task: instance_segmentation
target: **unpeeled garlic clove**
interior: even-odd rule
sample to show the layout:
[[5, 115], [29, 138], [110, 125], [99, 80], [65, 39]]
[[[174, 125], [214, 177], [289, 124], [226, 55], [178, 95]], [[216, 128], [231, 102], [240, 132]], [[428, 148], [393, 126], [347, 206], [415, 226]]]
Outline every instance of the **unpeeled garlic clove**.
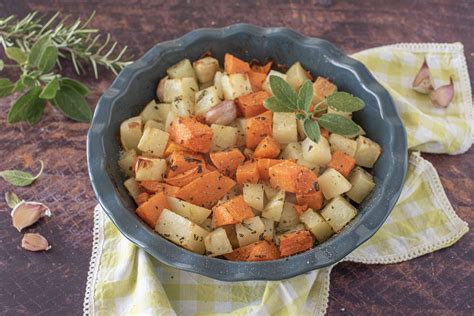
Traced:
[[31, 251], [46, 251], [50, 249], [51, 249], [51, 247], [48, 243], [47, 239], [41, 235], [37, 233], [26, 233], [23, 237], [21, 244], [21, 247], [26, 250]]
[[454, 97], [454, 87], [452, 78], [450, 78], [450, 83], [446, 85], [444, 85], [430, 92], [430, 98], [434, 106], [443, 107], [447, 107], [452, 101]]
[[45, 205], [41, 203], [37, 202], [30, 202], [22, 201], [13, 208], [11, 214], [12, 218], [13, 226], [19, 231], [35, 223], [41, 218], [45, 216], [51, 217], [51, 212], [49, 208]]
[[421, 67], [412, 84], [412, 88], [416, 91], [420, 93], [426, 94], [431, 93], [429, 92], [433, 90], [431, 75], [429, 67], [425, 59]]
[[226, 100], [218, 104], [213, 107], [207, 112], [205, 117], [206, 119], [206, 123], [210, 124], [214, 124], [225, 125], [229, 124], [235, 120], [237, 116], [237, 110], [234, 101]]

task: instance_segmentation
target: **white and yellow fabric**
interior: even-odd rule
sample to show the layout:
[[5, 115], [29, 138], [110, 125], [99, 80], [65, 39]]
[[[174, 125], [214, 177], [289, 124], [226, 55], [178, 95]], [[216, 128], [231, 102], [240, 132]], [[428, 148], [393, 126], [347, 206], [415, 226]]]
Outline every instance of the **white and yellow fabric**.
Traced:
[[[435, 169], [418, 152], [458, 154], [469, 149], [473, 141], [474, 124], [471, 89], [462, 44], [401, 44], [371, 49], [352, 55], [365, 64], [392, 95], [407, 130], [409, 147], [414, 152], [410, 153], [408, 174], [398, 203], [381, 229], [368, 241], [343, 260], [373, 264], [384, 264], [405, 261], [452, 245], [468, 231], [468, 225], [457, 216], [447, 198]], [[247, 315], [322, 315], [326, 312], [329, 295], [329, 277], [332, 266], [282, 281], [223, 282], [165, 266], [124, 238], [98, 206], [95, 210], [94, 241], [83, 312], [88, 315], [209, 315], [224, 314]], [[455, 98], [446, 110], [432, 107], [428, 97], [414, 92], [411, 88], [412, 81], [422, 63], [425, 57], [433, 73], [435, 87], [448, 83], [451, 76], [454, 82]]]

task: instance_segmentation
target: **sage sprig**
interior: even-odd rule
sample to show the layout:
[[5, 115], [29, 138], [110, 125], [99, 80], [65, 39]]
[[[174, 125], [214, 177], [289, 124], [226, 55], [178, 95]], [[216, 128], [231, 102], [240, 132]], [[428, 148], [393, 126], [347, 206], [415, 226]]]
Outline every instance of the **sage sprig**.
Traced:
[[9, 183], [16, 186], [27, 186], [34, 182], [36, 179], [40, 177], [43, 171], [44, 166], [43, 161], [39, 160], [40, 165], [40, 169], [36, 175], [32, 175], [31, 173], [25, 171], [19, 170], [6, 170], [0, 171], [0, 177], [2, 178]]
[[313, 97], [313, 84], [310, 80], [305, 81], [297, 94], [293, 89], [285, 80], [277, 76], [270, 76], [270, 86], [274, 95], [264, 101], [265, 108], [274, 112], [296, 112], [296, 118], [303, 121], [303, 126], [306, 136], [318, 144], [320, 137], [320, 126], [333, 133], [349, 136], [357, 135], [360, 131], [360, 127], [351, 120], [341, 115], [330, 113], [325, 113], [318, 117], [314, 114], [326, 111], [326, 109], [321, 107], [322, 104], [326, 104], [336, 111], [348, 113], [360, 110], [365, 106], [364, 101], [346, 92], [336, 92], [314, 105], [311, 104]]
[[89, 122], [92, 117], [92, 112], [85, 98], [90, 92], [88, 88], [80, 82], [60, 74], [62, 67], [61, 61], [70, 60], [78, 75], [85, 73], [84, 63], [90, 64], [96, 78], [98, 78], [98, 65], [116, 73], [131, 62], [123, 58], [127, 49], [126, 45], [121, 51], [116, 52], [117, 42], [112, 42], [109, 33], [105, 37], [99, 33], [99, 29], [89, 28], [94, 13], [84, 22], [80, 19], [68, 22], [68, 16], [59, 20], [59, 12], [47, 19], [34, 12], [21, 19], [11, 16], [0, 20], [0, 42], [9, 61], [0, 61], [0, 72], [4, 69], [19, 69], [19, 78], [14, 82], [6, 78], [0, 78], [0, 98], [18, 92], [22, 95], [17, 98], [10, 110], [7, 117], [9, 124], [24, 121], [31, 125], [37, 123], [42, 117], [47, 101], [67, 117], [80, 122]]

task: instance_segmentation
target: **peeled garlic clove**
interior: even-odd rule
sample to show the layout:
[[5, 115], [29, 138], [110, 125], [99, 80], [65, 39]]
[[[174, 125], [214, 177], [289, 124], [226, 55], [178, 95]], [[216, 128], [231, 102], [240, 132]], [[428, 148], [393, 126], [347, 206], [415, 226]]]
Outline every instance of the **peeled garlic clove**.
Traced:
[[425, 59], [421, 67], [412, 84], [413, 89], [418, 92], [420, 93], [427, 94], [429, 93], [433, 90], [432, 81], [431, 77], [430, 70], [426, 61]]
[[226, 100], [218, 104], [213, 107], [207, 112], [205, 117], [206, 119], [206, 123], [211, 124], [216, 124], [225, 125], [229, 124], [236, 119], [237, 115], [237, 110], [234, 101]]
[[49, 208], [45, 205], [41, 203], [37, 202], [30, 202], [22, 201], [13, 208], [11, 214], [12, 218], [13, 226], [19, 231], [35, 223], [41, 218], [45, 216], [51, 217], [51, 212]]
[[454, 87], [453, 82], [451, 77], [450, 79], [450, 83], [446, 85], [439, 87], [436, 89], [430, 92], [430, 97], [432, 102], [434, 106], [443, 107], [447, 107], [452, 101], [454, 97]]
[[48, 243], [47, 239], [41, 235], [37, 233], [25, 233], [23, 237], [21, 244], [21, 247], [26, 250], [33, 251], [46, 251], [50, 249], [51, 249], [51, 247]]

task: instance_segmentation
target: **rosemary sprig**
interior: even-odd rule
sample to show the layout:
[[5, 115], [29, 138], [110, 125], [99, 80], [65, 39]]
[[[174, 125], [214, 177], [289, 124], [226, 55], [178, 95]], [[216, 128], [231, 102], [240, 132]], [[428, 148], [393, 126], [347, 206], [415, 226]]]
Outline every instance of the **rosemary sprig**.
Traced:
[[95, 12], [84, 22], [80, 19], [70, 22], [70, 17], [66, 16], [60, 19], [59, 11], [48, 19], [33, 12], [21, 19], [11, 16], [0, 20], [0, 43], [4, 50], [6, 55], [13, 63], [0, 60], [0, 71], [5, 68], [19, 68], [21, 75], [15, 83], [5, 78], [0, 78], [0, 98], [16, 92], [25, 92], [16, 101], [8, 115], [8, 121], [12, 123], [23, 121], [33, 124], [39, 121], [42, 115], [46, 99], [68, 117], [78, 121], [89, 122], [92, 116], [92, 112], [84, 98], [89, 92], [88, 88], [81, 83], [72, 79], [63, 77], [56, 69], [62, 70], [61, 60], [70, 60], [78, 75], [86, 73], [84, 64], [91, 64], [96, 80], [99, 75], [99, 67], [103, 67], [116, 74], [132, 61], [123, 58], [127, 50], [126, 46], [117, 51], [117, 42], [111, 41], [111, 34], [101, 35], [98, 29], [90, 28], [89, 25], [94, 16]]

